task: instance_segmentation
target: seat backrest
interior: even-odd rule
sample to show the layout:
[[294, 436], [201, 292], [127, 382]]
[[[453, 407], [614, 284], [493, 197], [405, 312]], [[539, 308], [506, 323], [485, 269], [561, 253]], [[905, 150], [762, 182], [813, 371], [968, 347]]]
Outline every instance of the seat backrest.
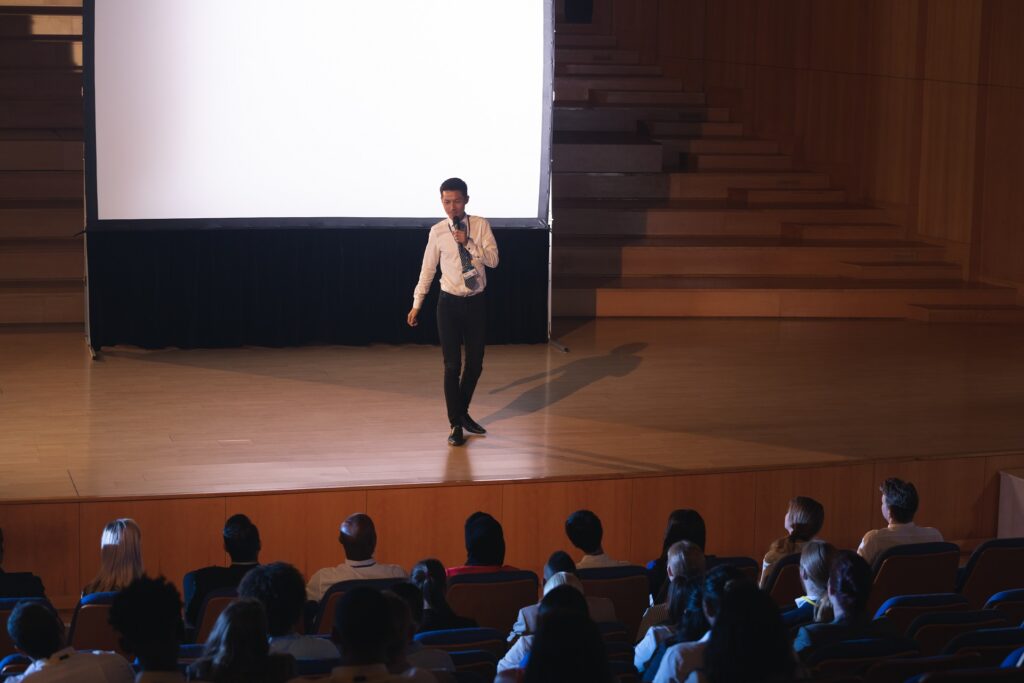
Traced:
[[[942, 654], [952, 640], [961, 634], [979, 629], [1003, 627], [1009, 625], [1004, 616], [994, 611], [979, 610], [977, 611], [931, 612], [916, 618], [908, 628], [907, 635], [917, 641], [921, 648], [922, 656], [932, 656]], [[945, 654], [955, 654], [954, 650]]]
[[[983, 609], [992, 609], [997, 610], [1003, 614], [1013, 623], [1019, 624], [1024, 622], [1024, 589], [1018, 589], [1014, 590], [1004, 590], [994, 594], [985, 603]], [[1020, 580], [1024, 583], [1024, 577]]]
[[649, 585], [645, 568], [639, 566], [626, 565], [617, 567], [581, 569], [577, 573], [587, 596], [608, 598], [614, 604], [616, 617], [625, 625], [629, 633], [636, 633], [640, 625], [644, 612], [649, 604]]
[[793, 553], [783, 557], [772, 566], [766, 578], [764, 589], [779, 607], [791, 607], [796, 599], [804, 595], [804, 588], [800, 576], [800, 553]]
[[492, 628], [463, 628], [420, 632], [414, 636], [414, 640], [424, 646], [449, 652], [476, 650], [490, 652], [500, 659], [506, 653], [508, 646], [504, 633]]
[[948, 593], [954, 591], [959, 559], [959, 548], [956, 544], [945, 542], [897, 545], [879, 554], [874, 563], [874, 579], [867, 608], [869, 614], [875, 613], [883, 602], [892, 596], [928, 593]]
[[976, 652], [980, 657], [979, 666], [998, 666], [1013, 651], [1019, 647], [1024, 646], [1024, 629], [1018, 628], [989, 628], [977, 630], [957, 635], [947, 646], [943, 654], [956, 654], [966, 652]]
[[125, 655], [119, 644], [119, 635], [109, 623], [108, 618], [111, 604], [116, 592], [99, 592], [87, 595], [81, 598], [74, 611], [68, 635], [68, 645], [77, 650], [92, 650], [115, 651]]
[[923, 614], [935, 612], [941, 612], [945, 613], [968, 610], [969, 606], [965, 598], [957, 593], [941, 593], [939, 594], [905, 595], [891, 597], [885, 601], [874, 614], [874, 619], [878, 622], [884, 621], [890, 631], [902, 635], [908, 635], [908, 629], [915, 619]]
[[927, 673], [909, 680], [915, 683], [972, 683], [996, 681], [1008, 683], [1019, 683], [1024, 682], [1024, 670], [1018, 669], [1003, 669], [991, 668], [979, 668], [957, 669]]
[[977, 655], [972, 653], [967, 654], [929, 657], [895, 658], [884, 659], [870, 666], [865, 673], [864, 680], [874, 683], [902, 683], [913, 676], [929, 672], [972, 667], [977, 665], [979, 659]]
[[481, 650], [463, 650], [450, 652], [454, 664], [457, 672], [472, 672], [484, 677], [488, 681], [493, 680], [496, 674], [498, 659], [493, 653]]
[[195, 639], [196, 643], [204, 643], [215, 625], [218, 618], [227, 606], [237, 598], [237, 588], [225, 588], [212, 591], [207, 594], [199, 611], [198, 626]]
[[396, 584], [407, 580], [400, 577], [378, 579], [364, 579], [345, 581], [334, 584], [327, 590], [320, 601], [314, 621], [312, 632], [316, 634], [325, 635], [332, 633], [335, 614], [338, 602], [346, 591], [359, 587], [368, 587], [385, 590]]
[[841, 675], [859, 675], [877, 662], [887, 658], [913, 656], [918, 654], [917, 645], [911, 640], [903, 638], [873, 638], [844, 641], [821, 647], [812, 654], [808, 662], [812, 666], [815, 673], [823, 677], [829, 677]]
[[957, 591], [965, 596], [974, 609], [979, 609], [989, 597], [998, 592], [1011, 589], [1024, 588], [1024, 538], [1010, 538], [1008, 539], [993, 539], [983, 543], [975, 549], [964, 568], [963, 577]]
[[716, 566], [723, 565], [730, 565], [736, 567], [745, 573], [755, 583], [759, 581], [761, 565], [757, 561], [752, 558], [743, 556], [709, 556], [707, 559], [707, 569], [709, 570]]
[[6, 598], [0, 598], [0, 659], [15, 653], [16, 649], [7, 630], [6, 625], [11, 613], [19, 602], [37, 602], [43, 604], [53, 610], [52, 606], [46, 598], [42, 597], [22, 597]]
[[521, 608], [536, 603], [538, 596], [538, 577], [533, 571], [516, 570], [481, 574], [461, 574], [448, 578], [447, 601], [456, 614], [474, 619], [479, 626], [507, 632], [511, 629]]

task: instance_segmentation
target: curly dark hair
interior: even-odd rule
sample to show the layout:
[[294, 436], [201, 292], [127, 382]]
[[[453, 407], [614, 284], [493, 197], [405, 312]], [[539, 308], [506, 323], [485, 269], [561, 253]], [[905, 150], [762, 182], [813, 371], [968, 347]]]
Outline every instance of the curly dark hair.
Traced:
[[873, 580], [872, 571], [866, 560], [856, 553], [849, 550], [843, 550], [836, 553], [829, 576], [829, 594], [833, 604], [842, 608], [843, 612], [854, 616], [862, 614], [867, 604]]
[[919, 505], [919, 498], [915, 486], [911, 483], [895, 478], [887, 478], [880, 487], [885, 502], [889, 509], [892, 520], [898, 523], [907, 523], [912, 522]]

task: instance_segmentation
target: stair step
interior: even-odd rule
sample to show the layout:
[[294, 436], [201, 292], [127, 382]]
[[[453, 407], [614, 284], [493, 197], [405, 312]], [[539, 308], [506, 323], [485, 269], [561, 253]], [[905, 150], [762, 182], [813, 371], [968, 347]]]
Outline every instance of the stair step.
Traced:
[[555, 278], [553, 294], [553, 315], [575, 317], [690, 317], [722, 317], [907, 318], [909, 304], [972, 305], [1011, 305], [1015, 296], [1015, 290], [960, 282], [898, 281], [863, 281], [839, 278], [781, 278], [636, 277], [632, 278]]
[[727, 121], [730, 115], [729, 109], [700, 106], [666, 107], [659, 106], [645, 107], [606, 106], [584, 104], [570, 106], [563, 103], [554, 108], [553, 125], [555, 131], [583, 131], [636, 132], [641, 121], [661, 120], [702, 122], [707, 121]]
[[80, 199], [84, 197], [82, 171], [0, 171], [0, 200], [14, 199], [19, 200]]
[[612, 48], [590, 47], [573, 47], [565, 48], [557, 47], [555, 53], [555, 63], [589, 63], [612, 64], [639, 64], [639, 52], [631, 50], [621, 50]]
[[5, 7], [4, 9], [13, 11], [0, 13], [0, 37], [20, 37], [32, 35], [82, 37], [82, 25], [81, 8], [78, 9], [78, 15], [52, 15], [42, 13], [43, 8], [31, 7]]
[[[642, 76], [615, 76], [611, 77], [593, 76], [556, 76], [554, 80], [556, 99], [577, 101], [581, 101], [597, 97], [597, 93], [609, 90], [620, 91], [655, 91], [682, 95], [682, 82], [678, 79], [659, 76], [654, 77]], [[679, 104], [702, 104], [703, 100], [698, 101], [694, 98], [684, 98]]]
[[0, 240], [0, 279], [5, 280], [35, 281], [42, 280], [66, 280], [84, 277], [84, 252], [83, 241], [79, 238], [58, 238], [60, 239], [12, 240]]
[[27, 140], [8, 140], [0, 139], [0, 170], [6, 171], [29, 170], [54, 170], [83, 171], [84, 148], [81, 141]]
[[787, 190], [794, 188], [826, 188], [830, 185], [828, 176], [822, 173], [781, 171], [777, 172], [687, 172], [665, 173], [556, 173], [553, 180], [553, 188], [558, 198], [655, 199], [732, 199], [732, 188], [780, 188]]
[[553, 169], [555, 173], [573, 172], [658, 173], [662, 165], [662, 151], [659, 145], [640, 141], [626, 142], [588, 143], [556, 142], [552, 148]]
[[650, 105], [702, 105], [706, 102], [704, 93], [646, 89], [632, 90], [621, 89], [611, 90], [595, 90], [590, 92], [590, 100], [596, 104], [627, 104], [643, 106]]
[[636, 76], [659, 77], [663, 76], [663, 69], [656, 65], [630, 64], [587, 64], [562, 64], [556, 65], [556, 76], [570, 76], [613, 77]]
[[724, 201], [692, 201], [655, 202], [592, 200], [560, 200], [554, 204], [554, 230], [556, 234], [639, 236], [678, 235], [714, 235], [779, 236], [782, 232], [781, 225], [789, 223], [829, 219], [838, 222], [884, 222], [892, 218], [886, 210], [856, 206], [832, 207], [826, 212], [818, 208], [799, 207], [750, 209], [735, 207]]
[[[738, 276], [841, 277], [847, 275], [848, 260], [883, 261], [896, 257], [905, 258], [912, 254], [919, 259], [934, 259], [943, 249], [931, 245], [901, 242], [864, 243], [845, 245], [802, 243], [788, 243], [779, 239], [743, 239], [655, 238], [626, 240], [618, 239], [569, 238], [556, 236], [553, 252], [553, 272], [559, 276]], [[933, 277], [923, 268], [918, 280], [941, 279], [945, 276]]]
[[738, 188], [729, 190], [729, 198], [738, 203], [750, 206], [769, 205], [790, 205], [794, 204], [811, 205], [825, 205], [841, 203], [846, 201], [846, 195], [844, 190], [830, 189], [809, 189], [805, 190], [793, 189], [756, 189]]
[[560, 49], [565, 48], [603, 48], [608, 49], [615, 48], [617, 44], [616, 36], [605, 35], [568, 33], [556, 28], [555, 38], [556, 47]]
[[69, 100], [6, 100], [0, 108], [0, 128], [33, 128], [42, 129], [55, 127], [81, 129], [83, 122], [83, 106], [81, 98]]
[[69, 69], [2, 69], [0, 73], [0, 100], [47, 100], [52, 99], [61, 100], [82, 99], [82, 72]]
[[913, 260], [895, 260], [866, 262], [860, 261], [853, 261], [842, 264], [844, 268], [844, 274], [853, 277], [876, 279], [932, 279], [936, 280], [945, 279], [960, 280], [963, 276], [962, 268], [959, 264], [941, 261]]
[[52, 323], [83, 323], [85, 318], [84, 309], [85, 304], [84, 285], [80, 280], [69, 282], [38, 282], [22, 283], [0, 282], [0, 323], [7, 324]]
[[677, 121], [651, 121], [645, 123], [645, 128], [652, 137], [676, 136], [693, 138], [709, 136], [714, 137], [741, 137], [744, 133], [744, 124], [736, 122], [715, 122], [711, 121], [701, 122]]
[[793, 167], [792, 156], [780, 154], [721, 154], [707, 153], [705, 154], [687, 154], [681, 158], [680, 167], [701, 170], [787, 170]]
[[82, 201], [40, 203], [15, 202], [0, 202], [0, 239], [71, 237], [83, 229], [84, 221], [84, 207]]
[[82, 43], [80, 39], [24, 38], [14, 38], [0, 37], [0, 69], [17, 68], [57, 68], [62, 67], [81, 68], [83, 64]]
[[782, 231], [783, 236], [800, 239], [824, 240], [892, 239], [899, 238], [903, 231], [899, 225], [884, 223], [791, 223], [783, 226]]
[[1024, 307], [1009, 305], [945, 305], [909, 304], [909, 318], [931, 323], [982, 323], [1005, 324], [1024, 324]]

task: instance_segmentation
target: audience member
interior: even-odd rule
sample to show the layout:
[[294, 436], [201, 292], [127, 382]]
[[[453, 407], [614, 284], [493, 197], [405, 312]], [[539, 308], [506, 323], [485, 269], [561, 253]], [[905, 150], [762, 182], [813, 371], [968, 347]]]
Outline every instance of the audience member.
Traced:
[[447, 568], [447, 575], [450, 577], [462, 574], [474, 574], [493, 573], [501, 571], [513, 571], [517, 568], [504, 565], [505, 545], [502, 528], [499, 522], [489, 514], [478, 511], [468, 517], [465, 524], [465, 544], [467, 552], [467, 558], [464, 565]]
[[305, 590], [308, 600], [319, 601], [330, 587], [339, 582], [352, 580], [367, 579], [406, 578], [406, 572], [399, 565], [378, 563], [374, 558], [377, 539], [374, 523], [368, 515], [361, 513], [349, 515], [341, 524], [338, 540], [345, 552], [345, 562], [335, 567], [329, 567], [318, 570], [310, 579]]
[[220, 615], [205, 644], [203, 657], [191, 664], [188, 669], [190, 677], [217, 683], [283, 683], [294, 676], [294, 657], [286, 654], [270, 654], [269, 649], [266, 614], [259, 600], [243, 598], [231, 603]]
[[424, 609], [420, 624], [420, 631], [428, 631], [461, 628], [473, 628], [477, 626], [476, 620], [455, 614], [446, 600], [447, 582], [447, 574], [443, 565], [438, 559], [429, 558], [416, 563], [411, 573], [411, 582], [422, 591]]
[[586, 615], [574, 610], [561, 610], [557, 609], [543, 615], [530, 652], [523, 679], [525, 683], [612, 683], [615, 679], [611, 674], [604, 642], [600, 632], [595, 623]]
[[763, 559], [760, 586], [765, 587], [770, 571], [776, 562], [789, 555], [799, 553], [805, 544], [813, 539], [820, 531], [824, 522], [824, 508], [817, 500], [803, 496], [796, 496], [790, 500], [789, 507], [784, 520], [784, 526], [787, 532], [787, 536], [776, 540], [771, 544]]
[[834, 612], [834, 620], [829, 623], [808, 624], [800, 628], [793, 645], [794, 650], [804, 661], [818, 648], [841, 641], [884, 636], [870, 620], [871, 616], [865, 612], [873, 580], [871, 568], [864, 559], [852, 551], [843, 550], [837, 552], [831, 568], [828, 584], [828, 596]]
[[15, 606], [7, 622], [8, 632], [14, 645], [32, 660], [24, 674], [7, 678], [5, 683], [19, 683], [24, 679], [36, 683], [64, 681], [103, 681], [107, 683], [133, 683], [136, 674], [126, 659], [114, 653], [80, 652], [65, 646], [64, 625], [51, 607], [38, 602], [22, 602]]
[[603, 532], [602, 523], [596, 514], [589, 510], [583, 509], [572, 513], [565, 522], [565, 532], [571, 543], [585, 554], [576, 565], [578, 569], [584, 569], [621, 566], [630, 563], [613, 559], [606, 554], [602, 546]]
[[[683, 540], [675, 543], [668, 549], [666, 569], [667, 576], [670, 582], [675, 577], [702, 580], [706, 565], [706, 558], [700, 546], [693, 542]], [[666, 595], [662, 602], [655, 603], [647, 610], [643, 616], [637, 636], [637, 640], [641, 640], [652, 626], [665, 624], [671, 621], [669, 611], [669, 601], [666, 589]]]
[[549, 557], [543, 569], [543, 579], [545, 583], [555, 574], [561, 572], [576, 574], [577, 566], [568, 553], [562, 550], [559, 550], [552, 553]]
[[677, 509], [670, 514], [664, 536], [661, 554], [659, 558], [648, 563], [647, 568], [651, 599], [653, 603], [664, 602], [667, 598], [667, 590], [669, 579], [667, 573], [667, 556], [669, 548], [679, 541], [686, 540], [698, 546], [703, 553], [706, 543], [706, 529], [704, 521], [700, 514], [695, 510], [689, 509]]
[[[584, 596], [588, 609], [588, 613], [596, 623], [605, 623], [617, 621], [614, 603], [608, 598], [596, 596], [586, 596], [583, 584], [574, 573], [564, 572], [557, 572], [548, 578], [543, 588], [542, 595], [546, 596], [553, 589], [563, 585], [567, 585], [575, 589]], [[523, 635], [535, 633], [538, 627], [541, 602], [520, 609], [508, 639], [510, 642]]]
[[942, 535], [937, 529], [930, 527], [918, 527], [913, 522], [919, 503], [917, 491], [913, 484], [896, 478], [889, 478], [884, 481], [880, 488], [881, 494], [881, 512], [888, 525], [887, 527], [866, 532], [857, 551], [870, 565], [882, 551], [900, 545], [943, 541]]
[[[570, 584], [565, 584], [552, 587], [544, 596], [540, 603], [538, 622], [538, 633], [543, 621], [554, 613], [571, 613], [584, 617], [586, 621], [592, 624], [587, 603], [581, 591]], [[515, 642], [498, 664], [497, 671], [499, 672], [520, 668], [531, 653], [537, 634], [526, 634]], [[560, 573], [558, 576], [571, 576]]]
[[141, 531], [133, 519], [121, 518], [108, 523], [103, 530], [101, 540], [100, 567], [96, 576], [83, 590], [83, 596], [93, 593], [115, 591], [121, 590], [143, 574]]
[[258, 565], [258, 557], [261, 547], [258, 529], [245, 514], [236, 514], [227, 519], [222, 532], [224, 549], [232, 561], [228, 567], [209, 566], [186, 573], [183, 580], [183, 589], [185, 601], [185, 621], [188, 628], [194, 630], [199, 628], [200, 611], [209, 593], [219, 589], [236, 588], [247, 572]]
[[688, 642], [697, 640], [707, 632], [709, 627], [702, 605], [702, 592], [703, 576], [677, 576], [670, 582], [668, 606], [668, 617], [666, 623], [653, 625], [648, 628], [644, 636], [634, 648], [634, 667], [643, 673], [663, 643]]
[[433, 671], [437, 670], [455, 672], [455, 666], [451, 656], [443, 650], [428, 648], [412, 639], [416, 633], [423, 610], [422, 594], [416, 586], [410, 583], [400, 583], [383, 592], [388, 603], [392, 621], [393, 638], [388, 648], [387, 665], [390, 673], [402, 673], [414, 667], [422, 670]]
[[302, 615], [305, 602], [305, 582], [300, 572], [292, 565], [281, 562], [255, 566], [246, 573], [238, 587], [239, 597], [258, 600], [263, 606], [266, 614], [269, 639], [269, 649], [271, 653], [292, 655], [296, 660], [332, 659], [339, 657], [339, 652], [331, 641], [311, 635], [301, 635], [295, 629]]
[[2, 567], [4, 560], [4, 538], [2, 529], [0, 529], [0, 597], [45, 597], [45, 590], [42, 580], [37, 576], [29, 572], [5, 572]]
[[829, 575], [836, 551], [832, 545], [815, 539], [805, 544], [801, 553], [799, 573], [805, 594], [797, 599], [793, 608], [783, 613], [783, 620], [789, 628], [812, 622], [832, 622], [834, 617], [827, 590]]
[[161, 577], [155, 579], [143, 576], [131, 583], [114, 597], [109, 614], [109, 622], [120, 635], [120, 644], [123, 650], [138, 660], [140, 672], [136, 678], [136, 683], [179, 683], [185, 680], [177, 665], [178, 651], [184, 635], [184, 627], [181, 616], [182, 600], [176, 587]]
[[777, 607], [770, 597], [751, 581], [742, 580], [728, 582], [704, 652], [702, 671], [690, 676], [688, 680], [715, 683], [732, 683], [779, 682], [792, 680], [796, 667], [790, 644], [790, 635], [783, 623]]
[[427, 683], [435, 679], [427, 672], [413, 668], [402, 674], [392, 674], [386, 666], [388, 645], [392, 638], [393, 630], [388, 601], [380, 591], [366, 587], [359, 587], [348, 591], [339, 599], [334, 619], [334, 634], [341, 656], [341, 665], [333, 670], [329, 679], [330, 683], [353, 683], [357, 681], [380, 683], [419, 681]]
[[691, 672], [701, 668], [703, 664], [704, 652], [711, 635], [711, 630], [721, 609], [722, 600], [728, 585], [735, 581], [748, 581], [746, 575], [737, 567], [730, 565], [719, 565], [708, 571], [704, 579], [701, 592], [701, 608], [708, 626], [704, 633], [698, 638], [691, 638], [692, 633], [687, 635], [688, 640], [679, 639], [667, 647], [661, 660], [653, 680], [657, 683], [683, 683]]

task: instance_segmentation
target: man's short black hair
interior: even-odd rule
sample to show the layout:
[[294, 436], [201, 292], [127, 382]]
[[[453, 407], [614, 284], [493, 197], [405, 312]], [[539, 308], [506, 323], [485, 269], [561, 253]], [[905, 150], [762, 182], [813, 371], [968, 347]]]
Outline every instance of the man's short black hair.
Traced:
[[587, 554], [595, 554], [600, 550], [603, 534], [603, 530], [601, 522], [597, 515], [589, 510], [583, 509], [572, 513], [565, 522], [565, 531], [570, 541], [578, 548]]
[[223, 530], [224, 546], [233, 562], [251, 562], [257, 559], [261, 547], [259, 533], [257, 528], [245, 514], [237, 514], [230, 517], [226, 522]]
[[174, 661], [184, 634], [184, 627], [181, 616], [182, 600], [177, 588], [163, 577], [153, 578], [143, 576], [134, 580], [114, 596], [109, 613], [109, 622], [121, 635], [123, 645], [126, 650], [140, 659], [144, 669], [148, 668], [149, 661], [153, 659]]
[[912, 483], [903, 481], [897, 478], [888, 478], [882, 483], [881, 490], [893, 521], [900, 523], [907, 523], [912, 522], [919, 505], [919, 499], [916, 489]]
[[13, 643], [33, 660], [47, 658], [64, 647], [64, 625], [53, 610], [41, 602], [25, 601], [17, 604], [11, 613], [7, 623], [7, 628]]
[[266, 612], [268, 623], [268, 634], [272, 637], [286, 636], [292, 633], [302, 613], [306, 597], [303, 575], [292, 565], [282, 562], [276, 562], [257, 566], [247, 572], [238, 586], [239, 597], [256, 599], [262, 603]]
[[345, 592], [338, 601], [334, 618], [334, 631], [344, 663], [350, 665], [361, 665], [384, 663], [386, 656], [386, 649], [393, 632], [388, 602], [380, 591], [369, 587], [357, 587]]
[[550, 555], [544, 567], [544, 578], [545, 582], [555, 574], [561, 572], [565, 572], [576, 575], [577, 571], [577, 567], [569, 554], [562, 550], [557, 550]]
[[468, 198], [468, 186], [462, 179], [455, 177], [444, 180], [440, 187], [440, 193], [444, 193], [446, 191], [457, 191], [461, 192], [464, 198]]

